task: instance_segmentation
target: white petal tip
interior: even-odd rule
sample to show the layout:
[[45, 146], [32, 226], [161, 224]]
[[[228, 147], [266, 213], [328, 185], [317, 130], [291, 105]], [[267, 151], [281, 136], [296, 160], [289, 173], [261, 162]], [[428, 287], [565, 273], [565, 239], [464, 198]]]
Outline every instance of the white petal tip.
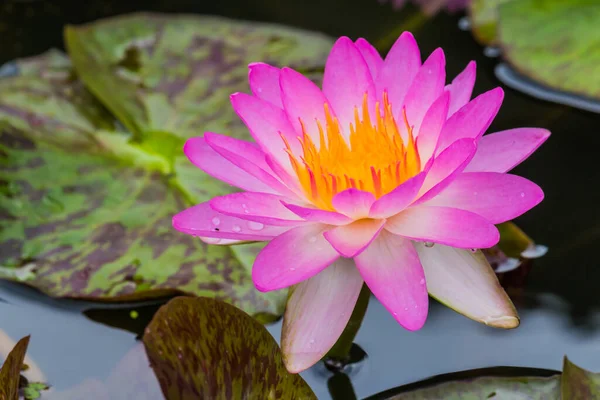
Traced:
[[308, 369], [317, 363], [323, 357], [316, 353], [291, 353], [289, 354], [284, 354], [284, 363], [286, 368], [288, 372], [295, 374], [300, 373]]
[[518, 327], [520, 323], [520, 319], [515, 316], [510, 316], [504, 315], [506, 316], [491, 316], [483, 318], [480, 321], [486, 325], [496, 328], [505, 329], [513, 329]]

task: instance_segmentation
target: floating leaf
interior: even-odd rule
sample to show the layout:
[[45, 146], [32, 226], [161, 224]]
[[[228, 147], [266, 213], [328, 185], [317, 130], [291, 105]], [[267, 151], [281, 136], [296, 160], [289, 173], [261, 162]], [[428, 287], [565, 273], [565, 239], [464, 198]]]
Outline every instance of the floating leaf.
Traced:
[[42, 394], [42, 391], [48, 390], [50, 388], [48, 384], [37, 382], [30, 382], [24, 387], [20, 391], [22, 395], [25, 400], [34, 400], [40, 398]]
[[485, 44], [494, 43], [502, 48], [504, 57], [519, 73], [549, 87], [594, 99], [600, 99], [600, 31], [598, 27], [600, 19], [600, 3], [595, 0], [473, 0], [470, 6], [470, 12], [474, 35]]
[[214, 131], [238, 137], [249, 137], [248, 133], [234, 113], [229, 103], [229, 94], [238, 91], [247, 91], [248, 63], [260, 61], [308, 72], [322, 69], [333, 40], [321, 34], [274, 25], [235, 21], [222, 18], [202, 16], [177, 16], [143, 13], [114, 18], [76, 27], [68, 26], [65, 33], [67, 47], [76, 69], [82, 80], [128, 129], [138, 136], [161, 130], [183, 138], [197, 136], [206, 131]]
[[561, 379], [561, 399], [595, 399], [600, 398], [600, 374], [587, 371], [577, 366], [571, 362], [565, 356], [563, 364], [563, 371]]
[[10, 353], [9, 353], [0, 370], [0, 400], [18, 400], [18, 392], [21, 370], [29, 341], [29, 336], [20, 339]]
[[178, 233], [171, 228], [171, 216], [185, 207], [185, 198], [158, 172], [129, 165], [93, 148], [70, 150], [65, 143], [62, 148], [39, 140], [35, 141], [20, 130], [4, 128], [0, 132], [1, 167], [0, 178], [4, 183], [0, 199], [2, 218], [0, 222], [0, 262], [9, 270], [27, 268], [28, 276], [8, 275], [8, 279], [21, 280], [53, 296], [107, 300], [132, 300], [177, 293], [186, 293], [222, 298], [253, 314], [269, 315], [263, 319], [272, 319], [283, 311], [285, 293], [262, 294], [253, 287], [248, 267], [238, 262], [229, 247], [206, 245], [196, 238]]
[[147, 329], [143, 339], [149, 359], [161, 385], [164, 396], [170, 400], [191, 399], [316, 399], [312, 391], [299, 375], [288, 373], [284, 365], [281, 352], [275, 340], [265, 328], [239, 309], [213, 299], [180, 297], [172, 300], [160, 309]]
[[498, 41], [503, 49], [504, 57], [522, 74], [550, 87], [600, 100], [600, 23], [600, 3], [596, 0], [519, 0], [503, 4], [499, 9], [500, 13], [498, 25], [499, 34]]
[[[451, 400], [477, 400], [484, 399], [505, 400], [562, 400], [593, 399], [600, 398], [600, 374], [587, 371], [573, 364], [565, 356], [562, 375], [546, 370], [541, 370], [522, 368], [514, 368], [508, 369], [504, 367], [481, 370], [466, 371], [434, 377], [426, 381], [416, 383], [390, 390], [372, 397], [366, 400], [436, 400], [440, 399]], [[523, 369], [532, 376], [515, 376], [516, 371], [522, 373]], [[482, 372], [490, 376], [482, 376]]]
[[498, 8], [501, 4], [514, 0], [471, 0], [468, 4], [468, 8], [471, 25], [471, 28], [476, 39], [483, 44], [491, 44], [495, 42], [497, 35], [497, 31]]
[[[142, 143], [132, 142], [128, 133], [100, 130], [112, 126], [111, 117], [71, 74], [68, 60], [58, 52], [49, 52], [39, 57], [16, 62], [18, 75], [0, 80], [0, 118], [18, 128], [1, 127], [0, 140], [0, 277], [24, 282], [52, 296], [110, 300], [133, 300], [179, 293], [214, 296], [230, 302], [265, 321], [274, 319], [283, 312], [286, 293], [262, 294], [253, 288], [247, 256], [241, 264], [228, 247], [207, 246], [198, 240], [171, 230], [171, 216], [189, 204], [176, 179], [165, 174], [169, 167], [165, 158], [147, 152]], [[195, 183], [199, 188], [196, 196], [210, 197], [232, 190], [197, 170]]]

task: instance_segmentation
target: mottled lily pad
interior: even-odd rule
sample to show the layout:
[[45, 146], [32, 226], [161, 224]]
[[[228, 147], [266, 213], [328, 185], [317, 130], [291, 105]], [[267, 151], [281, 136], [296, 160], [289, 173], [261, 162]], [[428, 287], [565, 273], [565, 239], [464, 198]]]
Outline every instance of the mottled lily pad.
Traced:
[[29, 341], [29, 335], [20, 340], [9, 354], [0, 369], [0, 400], [17, 400], [21, 370]]
[[[507, 368], [496, 368], [503, 371], [503, 376], [481, 376], [481, 371], [466, 371], [454, 375], [463, 375], [463, 378], [445, 376], [437, 377], [421, 383], [417, 383], [391, 390], [368, 399], [391, 400], [436, 400], [440, 399], [453, 400], [478, 400], [483, 399], [506, 400], [533, 400], [596, 399], [600, 394], [600, 374], [587, 371], [576, 366], [565, 357], [562, 374], [554, 373], [550, 371], [542, 371], [521, 368], [517, 370], [526, 370], [530, 373], [536, 373], [536, 376], [516, 376], [512, 373], [507, 377]], [[475, 378], [464, 379], [464, 375], [479, 376]]]
[[115, 124], [111, 116], [86, 90], [71, 72], [68, 59], [55, 51], [38, 58], [17, 62], [17, 76], [0, 79], [0, 119], [6, 122], [0, 129], [0, 277], [26, 283], [52, 296], [112, 301], [134, 300], [179, 293], [216, 297], [232, 303], [264, 321], [271, 320], [283, 312], [286, 293], [262, 294], [254, 288], [250, 277], [251, 257], [246, 255], [239, 262], [231, 248], [205, 245], [198, 239], [178, 233], [171, 228], [171, 216], [194, 202], [231, 191], [230, 187], [220, 183], [198, 170], [191, 170], [188, 179], [197, 187], [193, 201], [181, 188], [180, 178], [170, 173], [170, 160], [149, 150], [149, 143], [156, 146], [173, 135], [156, 133], [148, 142], [137, 141], [127, 133], [111, 130]]
[[213, 299], [180, 297], [172, 300], [160, 309], [147, 329], [143, 339], [149, 359], [162, 388], [164, 396], [170, 400], [201, 399], [317, 399], [312, 391], [299, 375], [288, 373], [284, 365], [281, 352], [275, 340], [265, 328], [239, 309]]
[[196, 136], [205, 131], [215, 131], [238, 137], [249, 137], [247, 131], [235, 116], [229, 103], [229, 94], [238, 91], [247, 91], [247, 64], [259, 61], [282, 66], [289, 66], [304, 72], [321, 71], [333, 41], [324, 35], [275, 25], [235, 21], [222, 18], [202, 16], [178, 16], [143, 13], [109, 19], [82, 26], [67, 26], [65, 34], [67, 47], [79, 76], [90, 89], [130, 131], [142, 136], [154, 131], [166, 131], [183, 138]]

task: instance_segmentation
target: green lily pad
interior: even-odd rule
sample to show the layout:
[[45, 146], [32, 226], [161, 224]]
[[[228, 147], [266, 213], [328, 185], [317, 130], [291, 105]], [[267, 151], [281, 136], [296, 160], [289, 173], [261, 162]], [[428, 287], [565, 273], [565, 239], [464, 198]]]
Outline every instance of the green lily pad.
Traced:
[[238, 91], [247, 91], [248, 63], [260, 61], [282, 66], [289, 66], [304, 72], [321, 71], [333, 41], [322, 34], [273, 25], [238, 21], [206, 16], [167, 15], [143, 13], [109, 19], [82, 26], [68, 26], [65, 31], [66, 43], [75, 68], [83, 81], [89, 88], [131, 132], [142, 136], [155, 131], [165, 131], [182, 138], [197, 136], [206, 131], [214, 131], [238, 137], [249, 137], [247, 131], [235, 116], [229, 103], [229, 94]]
[[[0, 80], [0, 119], [6, 122], [0, 126], [0, 277], [26, 283], [52, 296], [111, 301], [135, 300], [174, 294], [189, 294], [216, 297], [231, 303], [264, 321], [272, 320], [283, 313], [286, 292], [262, 294], [253, 287], [250, 272], [253, 259], [247, 255], [238, 261], [231, 247], [206, 246], [198, 239], [178, 233], [171, 228], [171, 216], [195, 202], [228, 192], [232, 189], [196, 169], [194, 173], [194, 202], [181, 187], [181, 178], [172, 175], [168, 158], [151, 151], [152, 141], [139, 142], [128, 133], [106, 130], [115, 126], [112, 116], [89, 93], [73, 75], [67, 58], [54, 51], [36, 58], [17, 62], [18, 75]], [[153, 135], [155, 147], [173, 136], [166, 133]]]
[[225, 303], [210, 298], [190, 298], [180, 297], [172, 300], [158, 311], [147, 329], [143, 339], [151, 365], [161, 385], [164, 396], [170, 400], [206, 398], [211, 399], [316, 399], [314, 393], [299, 375], [290, 373], [285, 369], [281, 352], [275, 340], [265, 328], [242, 311]]
[[[592, 373], [581, 368], [572, 363], [565, 356], [562, 375], [545, 370], [540, 374], [538, 370], [530, 369], [538, 376], [514, 376], [514, 372], [507, 376], [481, 376], [481, 370], [468, 371], [433, 378], [429, 380], [390, 390], [384, 393], [373, 396], [372, 399], [387, 400], [435, 400], [439, 399], [454, 400], [478, 400], [483, 399], [506, 400], [532, 400], [591, 399], [600, 398], [600, 373]], [[480, 375], [476, 378], [464, 379], [465, 375]], [[506, 375], [506, 368], [495, 369], [504, 371], [502, 375]], [[520, 370], [531, 370], [529, 369], [517, 368]], [[462, 378], [457, 377], [462, 374]]]
[[495, 42], [497, 35], [498, 8], [501, 4], [514, 0], [471, 0], [468, 4], [468, 9], [472, 31], [476, 39], [483, 44], [491, 44]]
[[506, 3], [499, 8], [498, 41], [503, 50], [504, 57], [522, 74], [550, 87], [595, 99], [600, 99], [600, 13], [600, 3], [595, 0], [519, 0]]
[[600, 3], [595, 0], [473, 0], [469, 7], [473, 31], [476, 38], [485, 44], [494, 43], [502, 48], [504, 58], [521, 74], [549, 87], [594, 99], [600, 99], [600, 31], [598, 27], [600, 19]]
[[19, 340], [7, 357], [0, 369], [0, 400], [17, 400], [21, 370], [29, 341], [29, 335]]
[[45, 383], [35, 382], [30, 382], [25, 386], [20, 391], [24, 399], [25, 400], [35, 400], [41, 397], [43, 391], [47, 390], [51, 387]]

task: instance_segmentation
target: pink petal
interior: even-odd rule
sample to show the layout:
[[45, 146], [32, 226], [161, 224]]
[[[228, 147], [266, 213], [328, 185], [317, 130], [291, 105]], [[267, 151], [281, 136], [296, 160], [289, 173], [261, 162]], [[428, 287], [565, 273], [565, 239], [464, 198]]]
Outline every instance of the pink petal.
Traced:
[[383, 60], [381, 56], [377, 50], [366, 40], [360, 37], [355, 43], [356, 47], [360, 52], [368, 66], [373, 80], [377, 78], [379, 71], [383, 66]]
[[339, 193], [333, 197], [332, 202], [333, 207], [339, 212], [351, 218], [356, 219], [367, 217], [371, 206], [375, 200], [375, 196], [371, 193], [351, 188]]
[[293, 213], [298, 216], [307, 221], [317, 222], [330, 225], [343, 225], [352, 222], [352, 219], [342, 214], [336, 212], [301, 206], [295, 204], [291, 204], [286, 202], [282, 202], [283, 205]]
[[327, 229], [327, 225], [317, 224], [311, 224], [293, 228], [269, 242], [265, 248], [258, 255], [252, 268], [252, 276], [255, 287], [262, 292], [285, 288], [310, 278], [320, 272], [339, 258], [339, 254], [327, 241], [323, 235], [323, 231]]
[[507, 172], [526, 159], [550, 136], [549, 130], [538, 128], [516, 128], [486, 135], [481, 138], [478, 143], [478, 149], [473, 159], [466, 168], [465, 171], [470, 172]]
[[213, 210], [208, 201], [189, 208], [175, 215], [172, 220], [173, 227], [177, 230], [187, 234], [207, 238], [230, 239], [248, 241], [264, 241], [269, 240], [287, 231], [290, 227], [272, 226], [266, 225], [260, 230], [252, 229], [254, 222], [241, 219], [225, 215]]
[[317, 122], [318, 120], [324, 128], [326, 122], [325, 115], [325, 105], [327, 104], [333, 117], [335, 116], [334, 111], [324, 95], [318, 87], [306, 77], [299, 73], [289, 68], [282, 68], [280, 76], [280, 84], [282, 91], [282, 101], [289, 120], [294, 127], [297, 135], [303, 135], [301, 120], [307, 133], [315, 143], [319, 143], [319, 132]]
[[491, 172], [475, 172], [473, 173], [462, 173], [443, 191], [425, 204], [429, 206], [442, 206], [456, 208], [476, 213], [492, 223], [497, 224], [516, 218], [541, 202], [544, 196], [542, 189], [531, 181], [515, 175]]
[[452, 116], [454, 113], [468, 103], [471, 97], [476, 77], [476, 65], [475, 61], [471, 61], [461, 73], [455, 77], [451, 84], [447, 85], [446, 89], [450, 94], [450, 106], [448, 112], [448, 117]]
[[369, 217], [374, 218], [385, 218], [394, 215], [403, 210], [412, 203], [420, 189], [427, 175], [428, 171], [424, 171], [414, 177], [407, 180], [391, 192], [383, 196], [374, 202], [369, 211]]
[[442, 49], [438, 47], [422, 65], [414, 79], [406, 95], [404, 102], [408, 123], [413, 127], [415, 132], [419, 132], [421, 124], [426, 113], [432, 104], [443, 92], [445, 81], [445, 57]]
[[[289, 121], [286, 114], [282, 109], [256, 97], [241, 93], [234, 93], [230, 98], [233, 108], [248, 128], [252, 136], [263, 151], [271, 156], [282, 166], [289, 172], [294, 173], [288, 155], [285, 150], [286, 146], [282, 136], [283, 135], [291, 147], [294, 154], [301, 154], [301, 148], [297, 138], [297, 134], [295, 129]], [[262, 162], [264, 162], [264, 156]]]
[[436, 244], [432, 247], [427, 247], [421, 243], [414, 243], [425, 272], [429, 294], [442, 303], [456, 311], [472, 319], [494, 327], [508, 329], [518, 327], [519, 319], [511, 301], [499, 283], [496, 275], [481, 251], [463, 250]]
[[261, 151], [249, 143], [234, 138], [207, 132], [204, 137], [208, 145], [219, 154], [235, 165], [262, 182], [271, 188], [268, 192], [273, 192], [293, 198], [297, 195], [293, 192], [274, 176], [264, 158], [264, 152], [262, 159], [255, 158], [253, 152]]
[[258, 63], [253, 63], [249, 65], [249, 84], [253, 94], [257, 97], [270, 103], [280, 108], [284, 108], [281, 99], [281, 91], [279, 83], [280, 69], [264, 63]]
[[362, 219], [350, 224], [336, 227], [324, 233], [325, 237], [329, 242], [343, 257], [352, 258], [364, 251], [369, 244], [375, 239], [385, 224], [385, 219]]
[[446, 116], [448, 111], [450, 96], [446, 91], [432, 104], [425, 115], [417, 136], [416, 142], [421, 162], [425, 163], [431, 159], [435, 152], [441, 131], [446, 121]]
[[504, 91], [500, 88], [496, 88], [480, 95], [468, 103], [451, 116], [447, 121], [440, 135], [437, 151], [439, 153], [444, 150], [451, 144], [458, 139], [465, 138], [479, 138], [489, 127], [499, 110], [504, 96]]
[[464, 169], [474, 156], [476, 149], [475, 142], [471, 139], [459, 139], [435, 158], [419, 192], [417, 204], [421, 203], [432, 198], [451, 183]]
[[365, 94], [368, 96], [368, 103], [372, 108], [375, 103], [375, 91], [372, 77], [366, 62], [352, 41], [346, 37], [341, 37], [335, 43], [326, 62], [323, 81], [323, 93], [331, 104], [339, 121], [340, 127], [346, 138], [350, 137], [350, 125], [355, 125], [355, 109], [359, 110], [360, 116]]
[[376, 83], [378, 98], [381, 98], [382, 92], [387, 91], [391, 103], [396, 111], [400, 110], [407, 92], [421, 65], [421, 60], [419, 48], [413, 36], [410, 32], [403, 32], [392, 47], [386, 57], [383, 65], [378, 75]]
[[293, 192], [295, 193], [298, 199], [307, 199], [300, 186], [296, 175], [292, 175], [277, 162], [274, 159], [271, 155], [265, 155], [265, 161], [269, 168], [282, 183]]
[[269, 192], [274, 192], [272, 188], [229, 161], [214, 150], [207, 144], [204, 137], [195, 137], [187, 140], [183, 150], [185, 154], [192, 163], [206, 173], [217, 179], [242, 189], [250, 191]]
[[296, 226], [303, 220], [292, 212], [282, 204], [283, 199], [289, 201], [287, 198], [273, 194], [250, 192], [241, 192], [213, 198], [210, 202], [211, 207], [216, 211], [226, 215], [237, 217], [245, 220], [258, 222], [250, 226], [257, 230], [262, 230], [261, 226], [264, 224], [282, 226]]
[[362, 287], [363, 281], [352, 260], [340, 258], [322, 272], [299, 284], [292, 291], [287, 304], [282, 326], [281, 344], [285, 365], [289, 372], [298, 373], [303, 371], [315, 364], [332, 348], [346, 327], [355, 306]]
[[404, 328], [412, 331], [420, 329], [425, 322], [428, 310], [428, 298], [424, 272], [414, 247], [410, 241], [394, 235], [383, 230], [374, 242], [364, 251], [354, 259], [359, 272], [372, 292], [384, 306]]
[[499, 242], [499, 233], [496, 227], [484, 218], [476, 214], [467, 211], [446, 207], [419, 206], [409, 208], [388, 219], [385, 229], [393, 233], [413, 240], [438, 243], [460, 248], [490, 248]]

